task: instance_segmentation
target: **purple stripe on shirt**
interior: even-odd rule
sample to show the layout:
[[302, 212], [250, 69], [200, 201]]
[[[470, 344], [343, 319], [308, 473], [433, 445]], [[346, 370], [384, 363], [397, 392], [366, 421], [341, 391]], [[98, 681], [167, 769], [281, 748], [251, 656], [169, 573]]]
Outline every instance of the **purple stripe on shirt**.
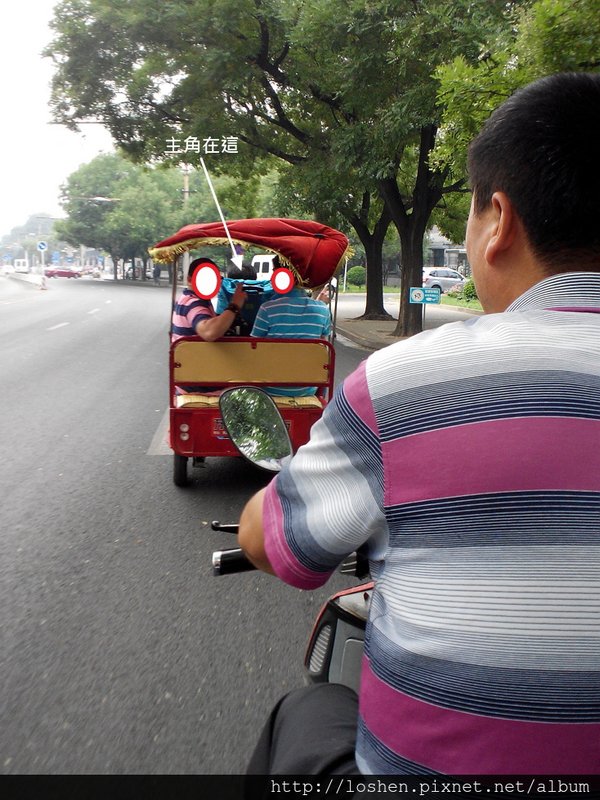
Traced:
[[508, 720], [455, 711], [420, 701], [398, 691], [383, 682], [371, 671], [369, 663], [365, 658], [362, 673], [360, 712], [371, 733], [391, 750], [405, 758], [442, 773], [451, 775], [506, 774], [596, 774], [600, 761], [600, 723], [548, 723]]
[[589, 307], [554, 307], [545, 310], [555, 311], [570, 312], [591, 313], [595, 313], [600, 314], [600, 308]]
[[308, 569], [299, 562], [289, 548], [283, 533], [284, 527], [284, 516], [280, 500], [275, 487], [276, 478], [267, 487], [263, 502], [263, 523], [265, 552], [276, 575], [286, 583], [301, 589], [311, 589], [320, 587], [330, 578], [331, 572], [314, 572]]
[[185, 289], [179, 300], [174, 310], [172, 318], [172, 342], [176, 341], [184, 336], [192, 336], [196, 335], [196, 326], [199, 322], [216, 316], [214, 309], [210, 303], [206, 304], [202, 301], [190, 290]]
[[373, 433], [378, 434], [378, 427], [368, 386], [366, 374], [366, 361], [363, 361], [359, 366], [344, 382], [344, 393], [349, 404], [365, 425], [367, 425]]
[[589, 419], [543, 417], [539, 418], [513, 418], [440, 429], [382, 444], [383, 458], [396, 480], [387, 484], [385, 503], [391, 505], [438, 498], [499, 492], [549, 490], [596, 491], [600, 472], [600, 421]]

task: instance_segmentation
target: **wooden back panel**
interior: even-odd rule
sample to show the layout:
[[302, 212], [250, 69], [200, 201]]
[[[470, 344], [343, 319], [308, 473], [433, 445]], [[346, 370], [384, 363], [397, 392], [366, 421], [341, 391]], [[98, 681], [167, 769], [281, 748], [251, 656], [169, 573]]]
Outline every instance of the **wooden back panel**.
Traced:
[[179, 340], [173, 344], [171, 352], [172, 381], [181, 384], [200, 381], [205, 385], [250, 384], [286, 384], [304, 386], [328, 385], [333, 379], [334, 350], [328, 342], [321, 340], [264, 339], [252, 338], [235, 338], [231, 337], [214, 342], [186, 339]]

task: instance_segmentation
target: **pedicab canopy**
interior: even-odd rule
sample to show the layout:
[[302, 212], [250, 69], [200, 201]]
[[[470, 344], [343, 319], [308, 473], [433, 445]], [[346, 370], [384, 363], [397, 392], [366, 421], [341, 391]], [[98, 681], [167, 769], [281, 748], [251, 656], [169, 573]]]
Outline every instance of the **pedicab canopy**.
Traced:
[[[238, 245], [259, 247], [263, 251], [279, 255], [282, 266], [289, 267], [304, 287], [313, 288], [325, 284], [335, 273], [349, 251], [348, 238], [339, 231], [315, 221], [277, 218], [233, 220], [226, 223], [232, 241]], [[188, 250], [194, 250], [206, 245], [229, 245], [229, 238], [222, 222], [187, 225], [173, 235], [148, 249], [153, 261], [169, 263]]]

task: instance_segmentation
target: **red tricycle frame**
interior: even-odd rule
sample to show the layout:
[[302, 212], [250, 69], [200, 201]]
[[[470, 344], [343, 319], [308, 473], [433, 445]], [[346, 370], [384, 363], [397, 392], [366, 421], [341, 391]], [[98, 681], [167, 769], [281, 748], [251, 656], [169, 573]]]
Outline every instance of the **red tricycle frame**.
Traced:
[[[174, 480], [177, 485], [186, 485], [188, 480], [187, 463], [190, 458], [197, 462], [207, 457], [236, 457], [240, 455], [227, 434], [219, 411], [219, 395], [223, 389], [244, 385], [257, 386], [264, 389], [274, 387], [285, 394], [272, 395], [286, 424], [294, 452], [309, 439], [311, 426], [319, 419], [333, 392], [335, 353], [333, 346], [327, 341], [319, 339], [228, 337], [212, 342], [207, 342], [198, 337], [184, 337], [171, 344], [169, 373], [170, 411], [170, 445], [174, 452]], [[316, 386], [316, 394], [300, 396], [286, 393], [286, 389], [304, 388]]]
[[[220, 416], [218, 395], [225, 389], [242, 385], [278, 388], [283, 395], [273, 397], [286, 423], [294, 451], [308, 440], [311, 427], [321, 415], [333, 392], [335, 354], [331, 341], [319, 339], [263, 338], [231, 336], [210, 343], [194, 336], [180, 338], [171, 344], [169, 373], [170, 421], [169, 441], [174, 453], [174, 480], [177, 485], [187, 485], [187, 463], [190, 458], [197, 463], [208, 457], [238, 457], [238, 452], [227, 435]], [[331, 340], [334, 336], [337, 299], [332, 304], [331, 279], [350, 254], [347, 237], [341, 232], [313, 220], [268, 218], [239, 220], [189, 225], [148, 250], [154, 261], [173, 264], [173, 308], [176, 302], [177, 278], [177, 260], [182, 254], [209, 245], [254, 247], [279, 256], [280, 264], [291, 270], [298, 285], [306, 289], [318, 289], [329, 282], [330, 311], [333, 320]], [[297, 388], [316, 387], [316, 395], [300, 396], [285, 392]]]

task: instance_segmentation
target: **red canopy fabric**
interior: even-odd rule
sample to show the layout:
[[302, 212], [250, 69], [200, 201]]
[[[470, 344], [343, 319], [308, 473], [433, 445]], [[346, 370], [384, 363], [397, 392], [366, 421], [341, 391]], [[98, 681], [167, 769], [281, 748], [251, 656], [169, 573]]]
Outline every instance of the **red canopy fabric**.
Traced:
[[[252, 245], [280, 256], [283, 266], [289, 266], [297, 274], [303, 285], [310, 288], [322, 285], [332, 277], [348, 250], [348, 239], [343, 233], [316, 221], [278, 218], [246, 219], [227, 222], [227, 228], [233, 243], [248, 246]], [[223, 223], [216, 222], [190, 225], [184, 227], [172, 236], [149, 248], [149, 252], [154, 261], [169, 262], [185, 251], [192, 250], [208, 244], [230, 244]]]

